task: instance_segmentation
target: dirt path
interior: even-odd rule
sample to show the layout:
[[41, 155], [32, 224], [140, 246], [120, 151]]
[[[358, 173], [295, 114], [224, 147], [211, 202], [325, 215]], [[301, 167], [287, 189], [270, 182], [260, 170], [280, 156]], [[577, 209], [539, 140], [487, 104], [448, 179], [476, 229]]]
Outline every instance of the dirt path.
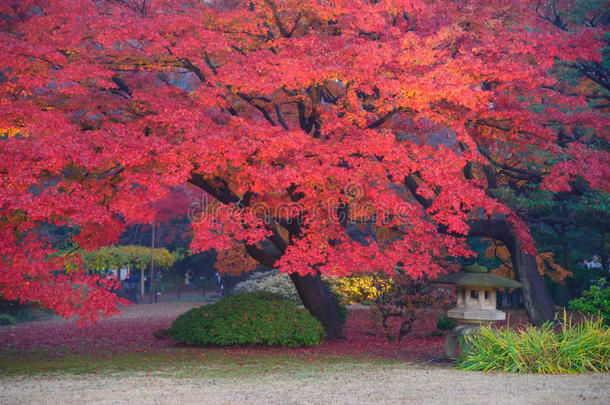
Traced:
[[428, 369], [411, 366], [385, 366], [365, 367], [351, 365], [349, 370], [337, 368], [319, 373], [253, 376], [241, 379], [219, 377], [215, 379], [177, 378], [140, 374], [117, 374], [110, 376], [15, 377], [0, 379], [0, 404], [112, 404], [135, 403], [160, 404], [225, 404], [242, 403], [265, 404], [274, 403], [283, 404], [302, 403], [313, 404], [400, 403], [443, 404], [470, 403], [543, 404], [610, 403], [610, 374], [572, 375], [519, 375], [467, 372], [443, 369]]

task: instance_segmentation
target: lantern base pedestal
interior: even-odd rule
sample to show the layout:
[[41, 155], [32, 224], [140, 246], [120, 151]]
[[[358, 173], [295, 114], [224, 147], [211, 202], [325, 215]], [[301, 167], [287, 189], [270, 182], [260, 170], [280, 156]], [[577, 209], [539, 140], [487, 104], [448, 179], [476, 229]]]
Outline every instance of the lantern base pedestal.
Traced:
[[487, 321], [497, 321], [506, 319], [506, 314], [502, 311], [495, 309], [483, 309], [458, 307], [447, 310], [447, 316], [456, 320], [462, 323], [477, 324]]
[[444, 353], [446, 358], [451, 359], [456, 359], [461, 351], [466, 349], [469, 344], [466, 337], [472, 335], [479, 327], [478, 325], [470, 324], [464, 325], [459, 325], [452, 329], [448, 334], [445, 340], [444, 347]]
[[474, 308], [456, 307], [447, 311], [447, 315], [461, 324], [450, 330], [445, 340], [444, 349], [446, 358], [452, 359], [456, 359], [461, 351], [467, 349], [469, 344], [466, 337], [473, 334], [479, 327], [482, 323], [497, 321], [506, 319], [506, 314], [502, 311], [495, 309], [484, 309]]

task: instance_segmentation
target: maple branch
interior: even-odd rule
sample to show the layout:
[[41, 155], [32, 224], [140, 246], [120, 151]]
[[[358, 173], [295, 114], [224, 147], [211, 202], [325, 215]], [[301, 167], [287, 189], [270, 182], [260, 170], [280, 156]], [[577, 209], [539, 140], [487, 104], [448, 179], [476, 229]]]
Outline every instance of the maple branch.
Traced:
[[217, 75], [218, 73], [216, 67], [209, 57], [208, 53], [206, 51], [204, 58], [205, 61], [208, 66], [212, 71], [214, 75]]
[[305, 108], [305, 104], [300, 100], [298, 101], [297, 102], [297, 107], [299, 119], [299, 123], [302, 130], [306, 130], [305, 129], [307, 125], [306, 121]]
[[[260, 96], [258, 97], [252, 97], [240, 92], [239, 91], [236, 95], [260, 111], [263, 115], [266, 120], [272, 124], [270, 125], [276, 126], [276, 124], [271, 117], [267, 111], [262, 107], [252, 102], [256, 99], [268, 102], [272, 102], [268, 98]], [[207, 80], [203, 72], [188, 59], [183, 59], [183, 67], [192, 72], [197, 76], [202, 83], [206, 83]], [[216, 67], [210, 59], [208, 54], [206, 52], [205, 57], [206, 63], [212, 71], [214, 75], [218, 74]], [[236, 116], [238, 115], [235, 109], [231, 107], [228, 107], [228, 110], [231, 115]]]
[[541, 18], [550, 22], [557, 27], [563, 31], [567, 31], [567, 26], [561, 17], [561, 15], [557, 12], [556, 5], [556, 1], [554, 0], [551, 3], [553, 15], [551, 16], [542, 13], [540, 10], [543, 0], [539, 0], [539, 1], [535, 10], [537, 15]]
[[566, 217], [560, 217], [553, 215], [549, 215], [537, 217], [528, 215], [523, 215], [522, 219], [527, 222], [542, 222], [554, 228], [554, 225], [560, 225], [567, 226], [574, 225], [574, 219], [573, 215], [569, 215]]
[[275, 122], [271, 117], [265, 108], [254, 103], [255, 98], [256, 99], [260, 99], [266, 101], [272, 101], [263, 97], [250, 97], [243, 93], [237, 93], [238, 98], [239, 97], [255, 108], [261, 112], [266, 120], [274, 126], [278, 126]]
[[240, 198], [230, 190], [227, 184], [224, 180], [217, 178], [215, 180], [222, 184], [218, 187], [213, 185], [200, 174], [191, 172], [191, 177], [188, 181], [188, 183], [192, 184], [207, 192], [222, 203], [227, 205], [239, 203], [247, 206], [249, 203], [250, 196], [246, 197], [249, 193], [248, 191], [243, 198]]
[[[188, 182], [202, 189], [207, 192], [219, 201], [225, 205], [238, 204], [242, 207], [249, 206], [252, 195], [249, 191], [241, 198], [231, 191], [224, 180], [217, 178], [215, 181], [220, 183], [220, 186], [214, 186], [200, 174], [196, 173], [191, 173], [191, 177]], [[260, 249], [254, 245], [245, 244], [247, 251], [254, 259], [267, 266], [272, 267], [275, 262], [280, 256], [271, 254], [265, 249]], [[287, 243], [267, 221], [266, 228], [272, 232], [267, 238], [279, 251], [284, 252], [288, 246]]]
[[415, 179], [410, 175], [405, 177], [404, 183], [407, 187], [412, 195], [424, 208], [428, 208], [432, 205], [433, 201], [432, 199], [427, 199], [422, 196], [418, 193], [417, 194], [417, 189], [419, 186]]
[[365, 128], [369, 129], [373, 129], [378, 127], [384, 124], [385, 123], [392, 117], [396, 114], [400, 112], [405, 112], [409, 110], [405, 108], [397, 108], [387, 113], [382, 117], [376, 121], [370, 124]]
[[203, 83], [204, 83], [208, 82], [205, 76], [199, 67], [195, 66], [188, 58], [184, 58], [183, 60], [182, 58], [183, 63], [183, 67], [188, 70], [195, 74], [198, 79]]
[[272, 234], [267, 237], [273, 244], [274, 246], [282, 252], [285, 252], [288, 246], [288, 244], [284, 239], [284, 238], [280, 236], [276, 229], [272, 226], [267, 226], [266, 228], [271, 230]]
[[278, 105], [276, 104], [274, 107], [276, 115], [278, 121], [282, 126], [285, 130], [288, 130], [289, 128], [283, 118]]
[[281, 258], [281, 255], [274, 254], [269, 252], [264, 248], [260, 249], [255, 245], [249, 244], [245, 244], [246, 251], [250, 256], [260, 263], [268, 267], [273, 268], [275, 264], [275, 262]]
[[[311, 87], [306, 90], [310, 98], [312, 111], [308, 118], [307, 116], [305, 103], [301, 100], [296, 101], [299, 119], [299, 124], [301, 129], [306, 133], [310, 133], [315, 124], [318, 117], [317, 105], [319, 105], [322, 95], [322, 93], [318, 87], [312, 88]], [[318, 128], [320, 126], [316, 125], [316, 131], [313, 137], [317, 137], [319, 134]]]
[[291, 37], [296, 29], [300, 20], [302, 16], [301, 12], [299, 11], [295, 20], [293, 27], [290, 31], [289, 33], [289, 37]]
[[141, 7], [140, 11], [141, 11], [142, 16], [146, 16], [147, 12], [147, 0], [142, 0]]
[[271, 117], [267, 111], [267, 110], [260, 106], [256, 104], [250, 102], [251, 105], [262, 113], [264, 117], [271, 125], [276, 126], [278, 126], [277, 125]]
[[493, 189], [497, 188], [497, 177], [496, 173], [490, 165], [483, 165], [482, 169], [483, 169], [484, 174], [487, 181], [487, 188], [489, 189]]
[[601, 64], [597, 63], [593, 63], [585, 64], [585, 62], [577, 62], [572, 64], [572, 68], [573, 67], [584, 75], [592, 81], [596, 83], [601, 86], [607, 90], [610, 90], [610, 78], [607, 71]]
[[270, 40], [274, 38], [273, 37], [268, 35], [251, 33], [252, 32], [246, 31], [241, 31], [241, 33], [248, 35], [252, 37], [266, 40]]
[[129, 98], [133, 97], [132, 96], [132, 92], [130, 89], [122, 79], [117, 76], [113, 76], [115, 77], [112, 77], [112, 81], [122, 90], [129, 95]]
[[[502, 131], [506, 132], [511, 131], [511, 128], [507, 126], [507, 127], [501, 125], [501, 123], [493, 123], [488, 121], [484, 119], [479, 119], [472, 121], [467, 119], [467, 125], [471, 124], [477, 126], [486, 126]], [[521, 135], [525, 135], [545, 141], [545, 139], [536, 133], [523, 130], [517, 130], [516, 132]]]
[[514, 177], [519, 179], [531, 181], [538, 184], [542, 182], [542, 175], [538, 173], [529, 171], [524, 169], [521, 169], [506, 165], [499, 162], [492, 158], [490, 153], [484, 149], [479, 147], [479, 152], [493, 165], [499, 167], [505, 171], [509, 171], [514, 173], [510, 174], [505, 172], [509, 177]]
[[274, 2], [270, 0], [266, 0], [266, 2], [270, 7], [272, 10], [274, 19], [279, 30], [282, 36], [283, 36], [289, 39], [292, 34], [292, 32], [289, 33], [285, 28], [282, 23], [280, 19], [279, 12], [277, 8], [277, 6]]
[[508, 223], [505, 219], [472, 219], [467, 221], [470, 228], [468, 235], [472, 237], [481, 236], [501, 241], [506, 245], [511, 247], [515, 244], [512, 235], [512, 231]]

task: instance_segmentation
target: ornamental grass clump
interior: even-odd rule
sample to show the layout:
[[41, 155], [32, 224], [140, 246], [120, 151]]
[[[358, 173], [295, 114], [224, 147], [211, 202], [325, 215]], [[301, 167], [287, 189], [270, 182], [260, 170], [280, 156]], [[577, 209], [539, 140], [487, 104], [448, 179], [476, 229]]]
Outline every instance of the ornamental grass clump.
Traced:
[[295, 304], [267, 293], [247, 293], [239, 295], [228, 296], [214, 304], [208, 305], [193, 309], [179, 316], [173, 323], [169, 331], [169, 335], [173, 340], [190, 345], [212, 345], [227, 346], [251, 344], [256, 345], [276, 345], [290, 347], [312, 346], [321, 343], [325, 337], [325, 332], [320, 322], [316, 319], [305, 309], [297, 308]]
[[565, 314], [558, 328], [551, 323], [546, 323], [540, 327], [530, 326], [516, 330], [507, 327], [495, 329], [489, 325], [481, 327], [474, 335], [467, 337], [468, 343], [457, 361], [457, 367], [464, 370], [497, 371], [519, 373], [537, 373], [544, 374], [567, 373], [602, 372], [610, 371], [610, 330], [599, 320], [586, 319], [576, 325]]

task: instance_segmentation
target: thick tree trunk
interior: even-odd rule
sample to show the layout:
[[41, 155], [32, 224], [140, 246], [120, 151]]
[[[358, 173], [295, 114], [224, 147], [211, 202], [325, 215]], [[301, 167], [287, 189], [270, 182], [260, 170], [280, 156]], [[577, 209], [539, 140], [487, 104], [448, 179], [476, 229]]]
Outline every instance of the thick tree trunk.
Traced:
[[318, 319], [326, 330], [327, 334], [327, 340], [343, 339], [343, 335], [337, 307], [333, 299], [331, 294], [323, 283], [319, 275], [310, 275], [302, 276], [293, 272], [290, 276], [304, 305], [314, 317]]
[[523, 249], [521, 242], [513, 234], [509, 225], [506, 220], [500, 219], [494, 220], [473, 220], [469, 221], [471, 228], [469, 236], [483, 236], [502, 241], [507, 247], [511, 254], [511, 259], [515, 273], [522, 285], [522, 291], [525, 309], [531, 321], [536, 324], [540, 324], [544, 322], [553, 320], [555, 312], [554, 305], [552, 298], [538, 270], [535, 256], [526, 253]]
[[539, 272], [535, 256], [525, 253], [520, 242], [513, 237], [514, 243], [513, 248], [509, 247], [511, 254], [511, 260], [516, 273], [522, 285], [522, 291], [525, 308], [531, 321], [536, 324], [541, 324], [547, 321], [553, 320], [555, 314], [554, 305], [552, 298], [548, 289], [544, 283], [543, 279]]

